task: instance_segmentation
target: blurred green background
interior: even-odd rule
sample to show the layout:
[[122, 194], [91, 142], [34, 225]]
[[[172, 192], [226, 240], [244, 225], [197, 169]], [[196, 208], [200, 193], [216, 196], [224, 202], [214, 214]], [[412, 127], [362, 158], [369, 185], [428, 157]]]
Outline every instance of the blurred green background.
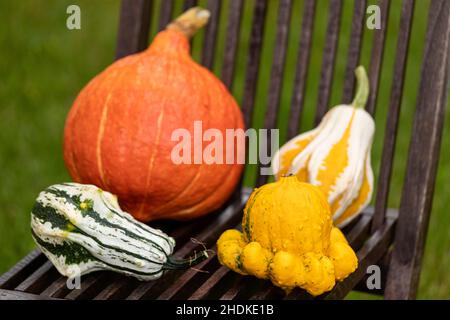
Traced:
[[[29, 211], [39, 191], [51, 184], [69, 180], [62, 158], [62, 136], [65, 116], [78, 92], [89, 80], [114, 60], [120, 1], [58, 0], [33, 0], [21, 1], [5, 0], [0, 2], [0, 166], [1, 170], [0, 205], [0, 273], [5, 271], [34, 247], [29, 230]], [[441, 155], [418, 298], [450, 298], [450, 209], [450, 199], [446, 184], [450, 179], [450, 153], [444, 151]], [[389, 205], [395, 208], [399, 205], [412, 122], [417, 94], [429, 0], [417, 0], [416, 4], [399, 131]], [[373, 153], [373, 169], [378, 173], [394, 64], [397, 33], [400, 19], [401, 1], [392, 1], [376, 117], [377, 131]], [[306, 93], [305, 110], [301, 124], [302, 131], [312, 128], [313, 111], [317, 95], [322, 52], [326, 32], [328, 0], [318, 0], [313, 45]], [[294, 0], [290, 38], [279, 122], [282, 141], [284, 141], [294, 76], [303, 1]], [[264, 45], [254, 122], [255, 127], [261, 127], [268, 89], [277, 15], [277, 1], [270, 0], [267, 26], [264, 38]], [[336, 68], [330, 105], [340, 104], [354, 1], [345, 0]], [[233, 94], [240, 103], [243, 91], [253, 0], [245, 1], [245, 8]], [[81, 30], [67, 30], [66, 25], [66, 7], [71, 4], [78, 4], [81, 9]], [[361, 61], [368, 68], [373, 31], [365, 29]], [[220, 76], [226, 24], [222, 23], [219, 29], [218, 54], [214, 70]], [[198, 60], [202, 43], [202, 32], [194, 40], [193, 56]], [[447, 112], [443, 145], [450, 145], [450, 116]], [[222, 21], [226, 19], [228, 1], [223, 1]], [[350, 298], [371, 298], [367, 295], [351, 293]], [[156, 33], [156, 19], [153, 19], [150, 38]], [[178, 0], [174, 14], [181, 12], [182, 3]], [[247, 182], [255, 172], [251, 167], [246, 176]], [[160, 0], [155, 2], [156, 7], [160, 6]], [[207, 1], [198, 1], [202, 6]]]

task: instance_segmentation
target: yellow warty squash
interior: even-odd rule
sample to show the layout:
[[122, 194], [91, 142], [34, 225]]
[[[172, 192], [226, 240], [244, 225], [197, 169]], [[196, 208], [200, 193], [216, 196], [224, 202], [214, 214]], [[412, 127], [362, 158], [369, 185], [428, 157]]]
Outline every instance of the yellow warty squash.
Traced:
[[243, 275], [252, 275], [262, 279], [270, 279], [274, 285], [281, 287], [288, 292], [296, 287], [301, 287], [315, 296], [330, 290], [334, 287], [336, 280], [341, 280], [345, 278], [357, 268], [357, 258], [354, 252], [339, 229], [333, 227], [329, 205], [320, 189], [310, 184], [300, 182], [295, 176], [283, 177], [277, 182], [267, 184], [255, 190], [251, 195], [245, 207], [242, 224], [243, 232], [235, 230], [226, 230], [217, 241], [218, 258], [221, 264]]
[[371, 166], [371, 149], [375, 127], [374, 121], [369, 113], [364, 110], [369, 91], [368, 81], [365, 69], [361, 66], [356, 69], [358, 85], [356, 96], [352, 104], [336, 106], [327, 113], [317, 128], [297, 136], [285, 144], [274, 156], [272, 162], [272, 170], [277, 178], [287, 174], [295, 174], [300, 181], [308, 182], [319, 187], [325, 194], [330, 205], [334, 221], [337, 226], [343, 227], [356, 217], [367, 205], [371, 200], [373, 188], [373, 172]]

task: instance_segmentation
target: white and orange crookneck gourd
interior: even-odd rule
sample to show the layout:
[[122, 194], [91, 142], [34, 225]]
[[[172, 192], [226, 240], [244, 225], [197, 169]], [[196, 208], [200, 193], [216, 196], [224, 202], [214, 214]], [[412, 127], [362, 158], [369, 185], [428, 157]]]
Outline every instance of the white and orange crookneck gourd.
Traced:
[[356, 69], [357, 89], [356, 95], [351, 105], [340, 105], [333, 108], [326, 114], [317, 128], [299, 135], [288, 142], [275, 154], [272, 163], [272, 170], [278, 180], [283, 175], [295, 174], [300, 181], [308, 182], [319, 187], [325, 194], [330, 205], [334, 221], [337, 226], [343, 227], [356, 217], [367, 205], [371, 199], [373, 188], [373, 172], [371, 166], [371, 149], [375, 128], [374, 120], [364, 109], [369, 93], [369, 86], [366, 71], [361, 65]]

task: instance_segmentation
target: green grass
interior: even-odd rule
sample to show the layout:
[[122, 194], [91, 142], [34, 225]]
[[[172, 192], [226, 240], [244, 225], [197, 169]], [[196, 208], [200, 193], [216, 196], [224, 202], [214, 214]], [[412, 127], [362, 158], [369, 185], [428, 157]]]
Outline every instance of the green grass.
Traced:
[[[32, 0], [24, 1], [0, 1], [0, 102], [0, 167], [2, 171], [0, 193], [0, 273], [5, 271], [34, 246], [29, 231], [29, 211], [39, 191], [48, 185], [70, 179], [64, 166], [61, 148], [64, 119], [76, 95], [86, 82], [113, 61], [118, 23], [119, 1], [55, 1]], [[445, 183], [450, 180], [450, 153], [443, 151], [441, 156], [419, 290], [419, 298], [450, 298], [450, 278], [447, 273], [450, 266], [450, 198]], [[418, 88], [421, 63], [429, 0], [418, 0], [416, 5], [399, 130], [389, 206], [399, 206], [412, 122]], [[373, 153], [374, 171], [378, 172], [392, 78], [401, 5], [400, 1], [393, 1], [389, 21], [389, 27], [376, 116], [377, 131]], [[312, 127], [313, 109], [317, 97], [321, 63], [322, 49], [324, 44], [327, 18], [327, 0], [318, 0], [317, 12], [321, 19], [317, 19], [306, 92], [305, 110], [301, 124], [302, 132]], [[281, 130], [281, 140], [285, 141], [296, 59], [303, 1], [295, 0], [283, 92], [278, 126]], [[270, 78], [270, 67], [273, 51], [277, 10], [276, 1], [269, 1], [269, 23], [264, 38], [264, 45], [254, 121], [255, 128], [262, 125]], [[342, 29], [330, 105], [340, 104], [354, 0], [345, 0], [344, 4]], [[71, 31], [65, 28], [66, 9], [69, 4], [79, 4], [82, 12], [82, 29]], [[239, 54], [233, 93], [238, 101], [242, 99], [247, 61], [245, 54]], [[246, 1], [240, 47], [242, 53], [248, 48], [253, 1]], [[368, 67], [373, 31], [365, 30], [361, 62]], [[450, 116], [447, 112], [442, 145], [450, 144]], [[218, 42], [218, 56], [222, 57], [226, 26], [221, 24]], [[194, 41], [193, 57], [199, 59], [202, 42], [202, 32]], [[221, 59], [218, 59], [213, 70], [220, 76]], [[246, 181], [250, 181], [255, 172], [253, 167], [246, 173]], [[360, 299], [371, 296], [351, 293], [350, 298]], [[152, 22], [151, 38], [155, 33], [156, 20]], [[226, 7], [221, 14], [224, 19], [227, 14]], [[175, 12], [182, 10], [179, 2]]]

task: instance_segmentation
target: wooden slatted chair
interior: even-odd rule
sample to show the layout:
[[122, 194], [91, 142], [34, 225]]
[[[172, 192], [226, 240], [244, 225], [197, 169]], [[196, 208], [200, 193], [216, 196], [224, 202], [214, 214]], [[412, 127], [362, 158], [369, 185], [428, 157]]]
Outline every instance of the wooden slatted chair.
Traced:
[[[351, 289], [367, 290], [365, 284], [366, 268], [374, 263], [381, 266], [383, 277], [382, 290], [371, 291], [390, 299], [410, 299], [416, 296], [425, 239], [431, 206], [446, 102], [450, 44], [450, 0], [431, 0], [420, 82], [406, 171], [399, 210], [386, 209], [392, 171], [394, 154], [414, 7], [414, 0], [403, 0], [389, 108], [374, 208], [368, 210], [344, 230], [360, 261], [359, 269], [344, 281], [337, 284], [334, 290], [320, 297], [326, 299], [337, 299], [345, 297]], [[221, 266], [214, 255], [197, 267], [208, 273], [191, 270], [170, 272], [158, 281], [142, 282], [110, 272], [97, 272], [83, 277], [80, 290], [67, 290], [65, 278], [61, 277], [41, 252], [33, 251], [9, 271], [0, 277], [0, 298], [35, 299], [255, 299], [284, 298], [283, 292], [266, 281], [238, 275]], [[260, 63], [268, 0], [254, 0], [252, 28], [248, 52], [240, 52], [238, 48], [244, 0], [225, 1], [209, 0], [207, 6], [213, 15], [205, 33], [201, 63], [210, 69], [213, 65], [221, 6], [230, 5], [228, 17], [221, 77], [228, 87], [232, 87], [238, 55], [247, 55], [245, 86], [241, 104], [247, 127], [251, 126], [254, 109], [258, 75], [261, 68]], [[200, 247], [189, 239], [193, 236], [212, 249], [218, 237], [225, 229], [239, 227], [244, 203], [251, 189], [240, 187], [224, 209], [204, 218], [184, 224], [170, 223], [163, 226], [164, 230], [174, 236], [178, 245], [177, 256], [183, 256]], [[152, 0], [122, 0], [117, 51], [117, 58], [143, 50], [148, 46], [150, 20], [159, 17], [158, 25], [161, 30], [171, 18], [175, 2], [167, 0], [161, 2], [160, 12], [153, 12]], [[316, 5], [314, 0], [305, 0], [304, 4], [296, 70], [288, 128], [288, 138], [296, 136], [305, 98], [305, 87], [310, 57]], [[289, 25], [293, 0], [280, 0], [274, 53], [264, 126], [275, 129], [279, 106], [288, 41]], [[329, 0], [328, 24], [323, 55], [315, 119], [316, 124], [328, 109], [341, 23], [342, 0]], [[350, 103], [354, 88], [353, 70], [359, 63], [367, 0], [355, 1], [342, 102]], [[367, 109], [371, 114], [375, 113], [390, 3], [390, 0], [379, 0], [383, 27], [374, 33], [369, 71], [371, 93]], [[297, 289], [286, 298], [291, 299], [310, 299], [309, 295]], [[185, 1], [184, 8], [194, 6], [197, 1]], [[267, 177], [259, 175], [256, 184], [264, 183]]]

